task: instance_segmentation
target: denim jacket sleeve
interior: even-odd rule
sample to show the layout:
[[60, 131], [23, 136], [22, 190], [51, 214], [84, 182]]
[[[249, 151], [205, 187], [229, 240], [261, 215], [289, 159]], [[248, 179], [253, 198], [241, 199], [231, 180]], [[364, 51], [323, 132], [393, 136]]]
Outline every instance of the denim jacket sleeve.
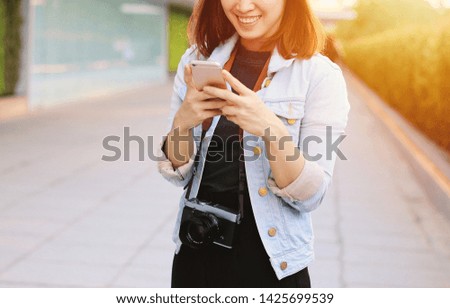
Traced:
[[[189, 181], [193, 172], [193, 167], [196, 150], [196, 145], [194, 141], [194, 153], [187, 163], [177, 168], [174, 168], [171, 162], [164, 153], [164, 145], [167, 138], [167, 133], [162, 139], [160, 145], [157, 149], [158, 153], [158, 160], [157, 165], [159, 173], [167, 180], [176, 186], [185, 186]], [[182, 103], [185, 96], [186, 89], [186, 85], [184, 81], [184, 67], [189, 61], [189, 57], [194, 51], [194, 47], [190, 47], [183, 55], [179, 63], [174, 81], [173, 91], [172, 93], [170, 105], [170, 111], [168, 119], [168, 125], [165, 131], [169, 132], [172, 128], [175, 115]]]
[[300, 128], [299, 149], [305, 157], [305, 165], [299, 176], [291, 183], [282, 189], [277, 186], [273, 178], [269, 176], [268, 183], [269, 189], [276, 195], [282, 198], [287, 204], [300, 211], [309, 212], [315, 209], [320, 205], [331, 182], [336, 156], [334, 152], [329, 153], [331, 145], [336, 144], [342, 141], [347, 123], [350, 106], [348, 101], [346, 84], [341, 69], [334, 64], [331, 70], [317, 78], [317, 82], [312, 82], [306, 96], [305, 107], [305, 113]]

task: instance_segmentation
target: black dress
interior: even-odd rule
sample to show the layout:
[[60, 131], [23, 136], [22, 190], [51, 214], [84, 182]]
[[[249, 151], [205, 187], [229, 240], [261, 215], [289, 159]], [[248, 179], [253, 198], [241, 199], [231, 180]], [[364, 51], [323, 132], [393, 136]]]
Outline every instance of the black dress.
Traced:
[[[300, 287], [310, 287], [310, 280], [307, 267], [297, 273], [282, 279], [278, 280], [272, 267], [257, 230], [247, 186], [245, 184], [244, 195], [244, 218], [239, 225], [232, 249], [227, 249], [214, 244], [198, 250], [182, 245], [179, 253], [174, 256], [172, 272], [172, 287], [203, 287], [207, 288], [222, 287], [285, 287], [293, 288]], [[210, 143], [197, 199], [214, 202], [238, 211], [239, 165], [239, 157], [243, 158], [242, 144], [239, 143], [239, 126], [221, 116]], [[270, 56], [270, 52], [256, 52], [247, 50], [240, 44], [230, 73], [249, 88], [253, 88], [266, 61]]]

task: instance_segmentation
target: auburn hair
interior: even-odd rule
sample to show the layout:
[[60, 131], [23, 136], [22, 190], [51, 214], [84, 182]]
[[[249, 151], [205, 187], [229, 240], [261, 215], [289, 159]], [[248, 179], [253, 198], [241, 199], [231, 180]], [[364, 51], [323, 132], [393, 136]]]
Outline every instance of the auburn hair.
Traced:
[[[326, 34], [322, 25], [313, 12], [306, 0], [285, 0], [285, 5], [282, 19], [278, 30], [269, 40], [267, 45], [273, 44], [277, 46], [280, 55], [287, 59], [291, 58], [308, 59], [318, 52], [322, 52], [325, 47], [326, 41]], [[236, 33], [236, 30], [225, 14], [220, 0], [197, 0], [190, 18], [188, 28], [188, 35], [190, 44], [196, 44], [199, 52], [205, 57], [209, 57], [215, 48], [224, 42]]]

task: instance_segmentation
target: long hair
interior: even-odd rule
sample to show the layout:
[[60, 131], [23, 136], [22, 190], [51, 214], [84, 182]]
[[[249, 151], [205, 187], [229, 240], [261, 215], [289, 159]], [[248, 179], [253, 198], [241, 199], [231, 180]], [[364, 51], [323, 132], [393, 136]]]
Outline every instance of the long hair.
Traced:
[[[313, 12], [306, 0], [286, 0], [282, 19], [278, 30], [268, 41], [268, 45], [272, 44], [276, 44], [280, 55], [287, 59], [291, 58], [308, 59], [317, 52], [322, 52], [325, 46], [326, 40], [326, 35], [323, 26]], [[231, 37], [236, 31], [234, 27], [228, 19], [222, 7], [220, 0], [197, 0], [193, 12], [189, 21], [188, 30], [189, 40], [191, 44], [196, 44], [199, 52], [205, 57], [209, 57], [215, 48]]]

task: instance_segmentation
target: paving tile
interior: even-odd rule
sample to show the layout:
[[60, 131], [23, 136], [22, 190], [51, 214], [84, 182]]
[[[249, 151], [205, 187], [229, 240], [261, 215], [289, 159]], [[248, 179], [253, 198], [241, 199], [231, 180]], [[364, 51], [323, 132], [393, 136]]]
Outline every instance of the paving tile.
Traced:
[[169, 288], [171, 279], [171, 272], [166, 269], [155, 268], [151, 269], [147, 269], [139, 267], [131, 267], [124, 270], [111, 285], [111, 287], [118, 287], [151, 288]]
[[[107, 162], [100, 160], [105, 151], [101, 146], [103, 137], [114, 134], [123, 138], [123, 127], [130, 127], [133, 135], [158, 137], [165, 133], [171, 84], [156, 92], [150, 89], [122, 98], [73, 105], [47, 111], [33, 117], [7, 122], [0, 131], [0, 188], [0, 287], [112, 286], [127, 287], [170, 287], [171, 264], [175, 247], [171, 239], [182, 189], [166, 182], [158, 172], [155, 160], [138, 161], [136, 144], [132, 145], [132, 161]], [[309, 266], [313, 287], [449, 287], [450, 267], [450, 223], [429, 200], [410, 166], [405, 162], [396, 142], [355, 92], [350, 88], [351, 110], [346, 138], [340, 147], [348, 160], [336, 160], [332, 183], [320, 207], [312, 213], [316, 260]], [[149, 147], [154, 149], [160, 144], [158, 140]], [[149, 94], [153, 103], [148, 105]]]
[[0, 234], [0, 273], [6, 269], [12, 263], [33, 251], [40, 245], [45, 238], [44, 237], [40, 237], [28, 235], [20, 235]]
[[310, 274], [311, 286], [314, 288], [336, 288], [343, 287], [340, 277], [341, 273], [340, 263], [335, 260], [316, 260], [307, 268]]
[[382, 265], [380, 266], [368, 263], [360, 264], [348, 262], [344, 262], [344, 279], [348, 287], [369, 286], [369, 288], [373, 282], [375, 288], [376, 287], [381, 285], [385, 287], [420, 288], [436, 287], [440, 288], [445, 287], [450, 287], [450, 281], [447, 275], [441, 271], [437, 270], [429, 270], [421, 268], [417, 268], [413, 267], [409, 268], [401, 268], [394, 266], [390, 266]]
[[322, 212], [317, 211], [317, 212], [314, 211], [311, 216], [314, 228], [334, 228], [337, 224], [337, 215], [335, 214], [331, 215], [326, 213], [322, 211]]
[[376, 249], [391, 249], [413, 251], [420, 251], [425, 252], [430, 250], [430, 246], [426, 239], [422, 236], [416, 237], [418, 236], [397, 235], [389, 234], [377, 234], [375, 233], [365, 234], [350, 232], [351, 231], [342, 233], [342, 241], [344, 245], [348, 245], [364, 247], [370, 247]]
[[31, 218], [33, 217], [26, 218], [4, 217], [0, 217], [0, 234], [5, 235], [28, 235], [41, 236], [46, 237], [56, 232], [61, 229], [64, 225], [64, 223], [55, 221], [38, 218]]
[[17, 264], [0, 275], [0, 281], [7, 281], [13, 283], [44, 284], [62, 287], [105, 287], [113, 278], [120, 269], [116, 267], [86, 265], [78, 263], [50, 263], [42, 261], [28, 259]]
[[169, 228], [165, 227], [163, 230], [154, 237], [151, 240], [148, 244], [152, 247], [155, 247], [167, 250], [175, 250], [175, 244], [172, 239], [173, 229], [175, 225], [175, 218], [174, 220], [167, 224]]
[[448, 259], [440, 258], [432, 251], [424, 251], [402, 250], [389, 248], [381, 249], [376, 247], [370, 248], [357, 246], [345, 245], [343, 249], [342, 257], [344, 261], [354, 264], [356, 263], [363, 264], [368, 264], [381, 267], [385, 266], [410, 269], [421, 268], [432, 270], [442, 270], [446, 265], [444, 264], [448, 263]]
[[82, 223], [81, 225], [73, 226], [56, 237], [54, 241], [55, 243], [64, 244], [70, 244], [74, 243], [90, 245], [100, 245], [104, 244], [109, 245], [136, 247], [143, 245], [151, 236], [151, 232], [147, 233], [139, 232], [132, 228], [108, 228], [100, 225], [96, 227], [92, 226], [84, 229]]
[[339, 223], [340, 231], [344, 234], [350, 233], [351, 234], [359, 234], [391, 236], [407, 236], [411, 237], [413, 236], [419, 238], [424, 237], [423, 231], [421, 229], [416, 223], [402, 220], [395, 216], [383, 217], [383, 215], [371, 215], [366, 217], [365, 213], [360, 215], [343, 215]]
[[37, 283], [36, 282], [32, 283], [20, 282], [15, 281], [17, 282], [1, 281], [0, 279], [0, 288], [55, 288], [60, 286], [58, 285], [51, 284]]
[[165, 247], [151, 246], [152, 247], [147, 247], [138, 253], [131, 262], [131, 266], [133, 266], [152, 269], [156, 267], [163, 268], [169, 270], [171, 269], [175, 248], [170, 246], [169, 248]]
[[63, 223], [69, 222], [84, 214], [88, 210], [96, 206], [97, 202], [89, 199], [81, 198], [71, 198], [67, 196], [59, 196], [57, 197], [53, 194], [42, 194], [44, 195], [35, 196], [25, 199], [15, 206], [2, 213], [2, 217], [6, 219], [12, 218], [13, 219], [17, 218], [22, 219], [40, 219]]
[[129, 247], [123, 247], [103, 245], [87, 245], [70, 243], [72, 244], [55, 244], [51, 242], [44, 245], [30, 254], [27, 260], [31, 262], [33, 261], [38, 262], [45, 261], [49, 263], [65, 263], [67, 262], [76, 264], [107, 266], [124, 266], [131, 258], [135, 254], [136, 250]]
[[342, 249], [340, 244], [336, 243], [323, 242], [316, 240], [314, 246], [316, 260], [338, 260], [340, 259], [341, 251]]
[[315, 242], [336, 243], [340, 242], [339, 241], [339, 234], [335, 229], [325, 228], [318, 226], [320, 227], [314, 227], [314, 238]]

